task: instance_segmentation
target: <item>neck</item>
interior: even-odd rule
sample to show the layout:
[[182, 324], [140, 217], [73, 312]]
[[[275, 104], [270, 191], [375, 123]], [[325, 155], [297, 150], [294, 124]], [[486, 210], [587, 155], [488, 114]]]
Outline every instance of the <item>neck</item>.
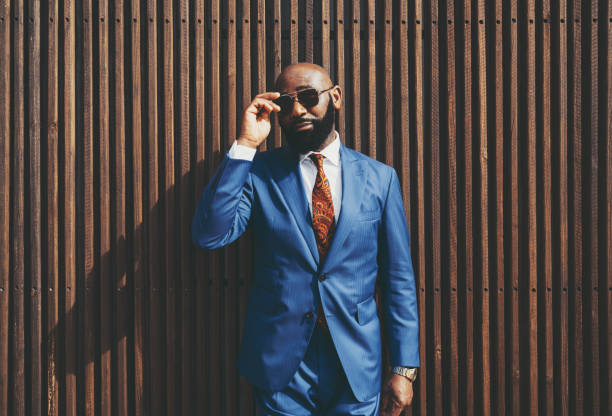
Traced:
[[318, 149], [317, 149], [314, 151], [320, 152], [326, 147], [334, 140], [336, 136], [335, 129], [332, 129], [332, 130], [328, 136]]

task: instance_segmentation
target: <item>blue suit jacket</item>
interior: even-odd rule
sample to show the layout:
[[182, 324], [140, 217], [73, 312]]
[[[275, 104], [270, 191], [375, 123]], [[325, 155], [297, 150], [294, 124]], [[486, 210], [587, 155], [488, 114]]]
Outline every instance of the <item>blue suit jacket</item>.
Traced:
[[192, 222], [192, 236], [198, 246], [214, 250], [235, 241], [249, 226], [253, 227], [255, 258], [253, 282], [249, 297], [238, 363], [239, 370], [252, 383], [264, 389], [277, 392], [289, 383], [304, 356], [314, 327], [320, 298], [335, 347], [353, 392], [359, 401], [367, 400], [380, 391], [382, 363], [380, 326], [374, 294], [376, 278], [380, 274], [382, 300], [391, 365], [419, 367], [418, 322], [414, 276], [409, 248], [409, 235], [398, 177], [394, 169], [341, 144], [342, 204], [336, 229], [325, 262], [320, 262], [297, 155], [288, 148], [283, 147], [257, 153], [252, 161], [229, 158], [227, 154], [205, 189]]

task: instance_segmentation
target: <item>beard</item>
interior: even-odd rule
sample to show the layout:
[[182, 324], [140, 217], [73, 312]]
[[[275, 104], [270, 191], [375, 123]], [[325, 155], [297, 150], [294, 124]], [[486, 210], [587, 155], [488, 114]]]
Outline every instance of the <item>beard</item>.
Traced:
[[[282, 130], [285, 134], [288, 143], [291, 149], [297, 152], [303, 154], [308, 152], [317, 150], [327, 138], [333, 129], [334, 121], [334, 108], [330, 99], [323, 119], [315, 118], [303, 118], [295, 120], [288, 126], [281, 126]], [[295, 125], [301, 121], [310, 121], [313, 126], [313, 130], [300, 131], [296, 131]]]

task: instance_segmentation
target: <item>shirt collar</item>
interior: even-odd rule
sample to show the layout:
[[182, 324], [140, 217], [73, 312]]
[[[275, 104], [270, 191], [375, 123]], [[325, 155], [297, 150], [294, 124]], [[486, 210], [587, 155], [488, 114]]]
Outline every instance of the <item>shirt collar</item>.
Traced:
[[312, 153], [318, 153], [323, 154], [333, 165], [339, 166], [340, 156], [340, 144], [339, 133], [334, 129], [335, 135], [335, 139], [330, 143], [320, 152], [316, 152], [310, 151], [306, 153], [299, 153], [299, 163], [303, 162]]

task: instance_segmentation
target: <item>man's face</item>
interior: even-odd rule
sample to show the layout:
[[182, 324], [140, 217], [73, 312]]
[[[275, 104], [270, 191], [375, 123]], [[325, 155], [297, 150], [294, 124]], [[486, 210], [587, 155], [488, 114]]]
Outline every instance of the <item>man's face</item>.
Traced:
[[[319, 95], [319, 99], [316, 105], [309, 107], [295, 100], [291, 109], [285, 113], [278, 113], [279, 123], [291, 148], [300, 153], [305, 153], [309, 151], [318, 149], [331, 133], [334, 125], [334, 113], [335, 107], [329, 90]], [[300, 70], [295, 70], [284, 76], [279, 89], [279, 93], [292, 93], [306, 89], [314, 88], [318, 91], [323, 91], [333, 86], [328, 79], [326, 84], [316, 71]]]

